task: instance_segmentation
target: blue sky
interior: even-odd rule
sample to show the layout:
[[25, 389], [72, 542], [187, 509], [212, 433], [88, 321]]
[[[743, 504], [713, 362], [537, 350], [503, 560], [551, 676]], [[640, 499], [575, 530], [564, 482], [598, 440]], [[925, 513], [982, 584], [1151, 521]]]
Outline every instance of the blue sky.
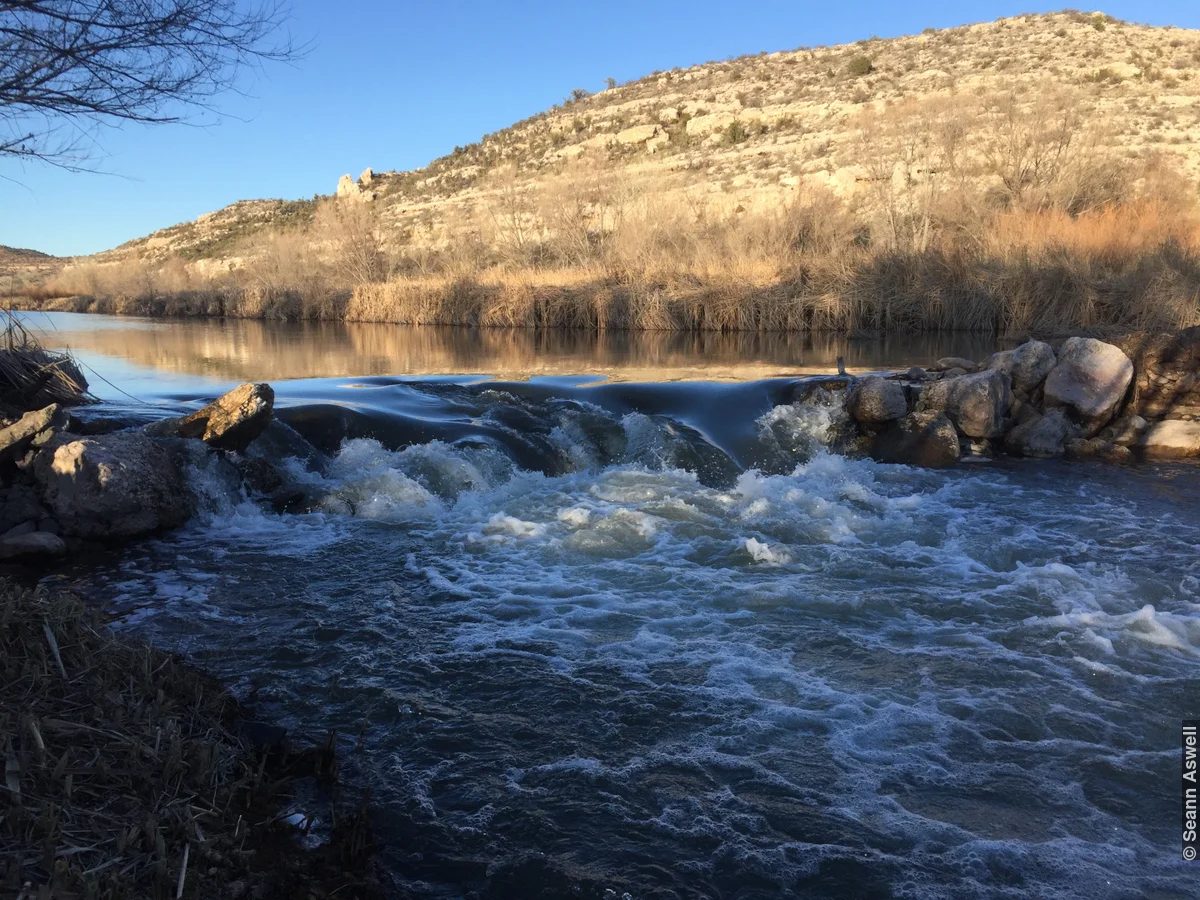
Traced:
[[[898, 35], [1060, 7], [1021, 0], [882, 0], [718, 2], [714, 0], [610, 0], [604, 3], [546, 2], [389, 2], [331, 3], [326, 0], [293, 0], [292, 33], [313, 45], [307, 57], [293, 65], [274, 65], [246, 84], [249, 96], [227, 95], [218, 101], [223, 117], [185, 125], [108, 129], [102, 135], [98, 164], [107, 174], [82, 174], [0, 160], [0, 243], [64, 255], [95, 252], [242, 199], [265, 197], [297, 198], [332, 192], [340, 175], [365, 169], [410, 169], [561, 101], [575, 87], [600, 90], [608, 76], [624, 82], [653, 71], [750, 53]], [[1200, 28], [1200, 4], [1193, 0], [1121, 0], [1105, 4], [1104, 12], [1132, 21]]]

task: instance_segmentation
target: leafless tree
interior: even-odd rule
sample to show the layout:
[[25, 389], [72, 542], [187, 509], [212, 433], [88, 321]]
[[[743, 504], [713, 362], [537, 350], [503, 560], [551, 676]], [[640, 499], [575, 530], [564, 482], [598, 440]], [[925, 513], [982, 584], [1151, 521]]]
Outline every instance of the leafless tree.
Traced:
[[300, 52], [283, 30], [287, 17], [286, 0], [0, 0], [0, 156], [44, 161], [70, 168], [84, 168], [93, 146], [91, 139], [98, 124], [115, 122], [164, 123], [180, 121], [190, 110], [206, 109], [213, 96], [237, 86], [244, 71], [265, 61], [294, 59]]

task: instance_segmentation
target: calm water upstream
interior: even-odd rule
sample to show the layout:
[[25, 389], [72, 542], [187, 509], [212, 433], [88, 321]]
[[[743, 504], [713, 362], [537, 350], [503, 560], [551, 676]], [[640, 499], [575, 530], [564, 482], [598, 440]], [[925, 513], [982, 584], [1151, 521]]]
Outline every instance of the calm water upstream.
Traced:
[[[781, 337], [580, 336], [206, 322], [170, 323], [60, 315], [28, 318], [51, 342], [73, 346], [114, 408], [163, 410], [192, 407], [240, 380], [272, 380], [281, 416], [330, 455], [326, 461], [289, 463], [291, 474], [323, 497], [319, 513], [279, 517], [250, 503], [212, 469], [190, 473], [205, 510], [183, 531], [129, 548], [67, 578], [124, 616], [125, 627], [203, 663], [287, 725], [346, 733], [350, 778], [373, 787], [384, 860], [396, 895], [429, 898], [1193, 898], [1200, 895], [1200, 868], [1180, 860], [1179, 719], [1200, 716], [1200, 472], [1193, 468], [1003, 461], [934, 472], [840, 457], [826, 447], [841, 410], [836, 396], [794, 404], [798, 375], [830, 372], [837, 354], [858, 370], [912, 365], [952, 353], [980, 357], [993, 347], [976, 338], [880, 343]], [[351, 750], [364, 715], [369, 717], [364, 752]]]

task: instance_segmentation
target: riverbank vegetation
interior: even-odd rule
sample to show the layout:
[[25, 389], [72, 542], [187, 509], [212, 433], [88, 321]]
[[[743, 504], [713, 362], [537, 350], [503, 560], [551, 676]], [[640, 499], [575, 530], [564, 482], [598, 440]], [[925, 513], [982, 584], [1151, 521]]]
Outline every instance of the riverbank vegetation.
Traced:
[[266, 239], [261, 257], [244, 270], [200, 278], [176, 263], [154, 268], [139, 263], [81, 266], [16, 297], [16, 306], [146, 316], [212, 316], [513, 327], [674, 330], [827, 331], [843, 332], [969, 330], [1010, 334], [1111, 327], [1169, 330], [1200, 323], [1200, 246], [1196, 219], [1159, 199], [1117, 203], [1073, 216], [1064, 210], [1006, 211], [992, 216], [976, 231], [954, 228], [938, 233], [922, 248], [881, 246], [867, 239], [852, 217], [825, 198], [807, 198], [778, 213], [738, 219], [694, 231], [678, 219], [632, 219], [615, 232], [600, 258], [555, 267], [463, 259], [464, 249], [427, 267], [400, 260], [381, 281], [340, 277], [336, 269], [308, 261], [299, 242], [280, 235]]
[[371, 897], [374, 890], [364, 872], [365, 820], [358, 812], [339, 819], [331, 840], [320, 850], [303, 849], [294, 828], [284, 821], [287, 792], [296, 782], [281, 766], [281, 753], [254, 748], [245, 736], [242, 708], [218, 683], [170, 655], [110, 631], [97, 614], [71, 595], [45, 588], [27, 589], [0, 579], [0, 752], [5, 756], [4, 811], [0, 816], [1, 876], [11, 897]]

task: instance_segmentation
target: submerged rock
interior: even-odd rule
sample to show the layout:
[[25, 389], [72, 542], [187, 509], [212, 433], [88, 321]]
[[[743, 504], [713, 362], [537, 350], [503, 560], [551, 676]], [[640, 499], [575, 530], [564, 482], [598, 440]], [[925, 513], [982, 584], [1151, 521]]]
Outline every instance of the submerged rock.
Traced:
[[1068, 420], [1062, 409], [1054, 409], [1043, 415], [1034, 415], [1008, 432], [1004, 441], [1005, 450], [1013, 455], [1036, 458], [1055, 458], [1063, 455], [1067, 441], [1077, 437], [1080, 429]]
[[1000, 371], [1010, 376], [1014, 390], [1030, 393], [1042, 383], [1056, 363], [1056, 356], [1050, 345], [1040, 341], [1030, 341], [1012, 350], [1002, 351], [995, 354], [983, 365], [987, 369]]
[[923, 388], [918, 404], [918, 410], [944, 412], [962, 434], [972, 438], [993, 438], [1003, 433], [1006, 414], [1013, 402], [1008, 375], [991, 369], [990, 371], [944, 379]]
[[1116, 413], [1133, 379], [1134, 367], [1128, 356], [1118, 347], [1095, 339], [1075, 337], [1067, 340], [1059, 350], [1057, 363], [1045, 380], [1045, 407], [1063, 407], [1081, 424], [1086, 438], [1095, 435]]
[[931, 468], [941, 468], [953, 465], [958, 461], [960, 450], [959, 437], [954, 425], [946, 415], [938, 411], [911, 412], [875, 438], [870, 447], [870, 455], [879, 462], [896, 463]]
[[171, 453], [147, 436], [137, 432], [120, 432], [68, 442], [42, 453], [33, 467], [35, 476], [42, 487], [44, 501], [62, 527], [63, 533], [70, 536], [105, 540], [135, 537], [182, 524], [193, 512], [194, 500], [181, 468]]
[[879, 376], [868, 376], [858, 383], [851, 391], [846, 401], [846, 409], [850, 416], [860, 423], [875, 424], [893, 421], [902, 417], [908, 412], [908, 406], [903, 386], [896, 382], [885, 379]]

